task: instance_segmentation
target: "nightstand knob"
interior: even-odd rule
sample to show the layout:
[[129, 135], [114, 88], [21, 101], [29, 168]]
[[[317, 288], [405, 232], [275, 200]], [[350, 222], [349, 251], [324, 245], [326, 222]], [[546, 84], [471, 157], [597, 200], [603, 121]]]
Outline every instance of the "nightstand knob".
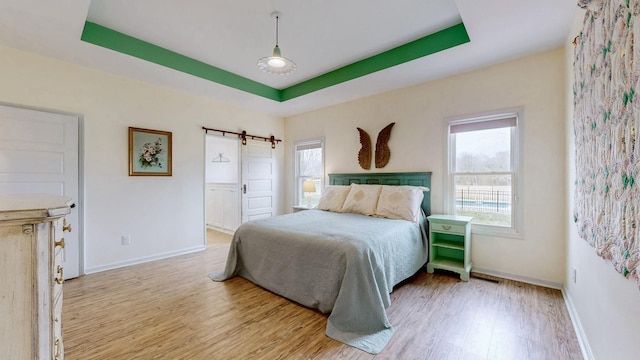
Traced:
[[443, 225], [443, 229], [445, 230], [449, 230], [453, 227], [450, 225]]

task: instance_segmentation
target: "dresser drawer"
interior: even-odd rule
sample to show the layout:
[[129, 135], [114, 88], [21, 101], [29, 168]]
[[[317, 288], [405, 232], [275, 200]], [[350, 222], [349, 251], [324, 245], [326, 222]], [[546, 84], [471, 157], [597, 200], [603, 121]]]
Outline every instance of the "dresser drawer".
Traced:
[[449, 224], [437, 222], [433, 222], [429, 225], [431, 226], [431, 230], [435, 232], [441, 232], [464, 235], [466, 232], [466, 225]]
[[61, 264], [55, 266], [55, 270], [52, 274], [52, 283], [51, 292], [52, 290], [51, 296], [53, 300], [58, 297], [62, 298], [62, 290], [63, 286], [64, 278], [63, 266]]
[[63, 258], [63, 252], [64, 250], [60, 247], [55, 247], [54, 252], [51, 272], [53, 288], [53, 296], [57, 296], [55, 294], [61, 290], [64, 279]]
[[58, 360], [62, 360], [63, 358], [64, 350], [62, 336], [62, 310], [63, 300], [62, 293], [59, 293], [60, 296], [55, 298], [52, 309], [52, 344], [52, 349], [53, 359]]
[[52, 326], [51, 343], [51, 358], [54, 360], [64, 360], [64, 347], [62, 337], [62, 319], [63, 289], [64, 275], [63, 260], [65, 248], [64, 229], [65, 220], [61, 219], [54, 224], [52, 251], [53, 256], [52, 261], [52, 295], [51, 322]]
[[[51, 296], [53, 300], [54, 307], [52, 309], [52, 316], [55, 317], [55, 312], [56, 304], [59, 304], [61, 312], [62, 294], [62, 290], [64, 279], [63, 257], [64, 255], [64, 240], [62, 228], [62, 221], [59, 221], [54, 224], [54, 240], [52, 245], [52, 250], [51, 277], [52, 291]], [[58, 315], [58, 324], [60, 321], [60, 315]]]

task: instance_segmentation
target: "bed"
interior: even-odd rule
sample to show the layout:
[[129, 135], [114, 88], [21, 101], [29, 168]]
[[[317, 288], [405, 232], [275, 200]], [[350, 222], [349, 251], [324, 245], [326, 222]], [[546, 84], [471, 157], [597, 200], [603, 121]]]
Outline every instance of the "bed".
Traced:
[[[329, 198], [330, 190], [348, 194], [342, 205], [349, 213], [313, 209], [244, 223], [235, 232], [230, 248], [225, 269], [208, 275], [214, 281], [223, 281], [238, 275], [270, 291], [300, 304], [328, 314], [326, 336], [376, 355], [386, 346], [394, 331], [386, 315], [386, 309], [391, 303], [389, 295], [397, 284], [413, 275], [423, 267], [428, 258], [427, 223], [426, 218], [430, 213], [430, 172], [414, 173], [396, 173], [330, 174], [328, 187], [320, 205], [326, 207], [325, 195]], [[416, 212], [405, 220], [383, 213], [386, 217], [364, 215], [352, 208], [348, 210], [353, 189], [362, 189], [375, 193], [379, 184], [381, 189], [375, 200], [380, 205], [391, 194], [407, 190], [421, 193]]]

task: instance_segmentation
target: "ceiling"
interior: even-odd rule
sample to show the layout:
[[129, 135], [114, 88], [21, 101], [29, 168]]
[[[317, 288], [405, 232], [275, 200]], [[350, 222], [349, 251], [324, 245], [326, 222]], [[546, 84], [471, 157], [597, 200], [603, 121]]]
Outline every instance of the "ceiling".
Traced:
[[[540, 0], [534, 1], [490, 0], [399, 0], [394, 2], [377, 0], [249, 0], [239, 1], [217, 0], [55, 0], [3, 0], [0, 4], [0, 44], [203, 96], [275, 116], [287, 116], [452, 75], [562, 46], [566, 40], [576, 7], [576, 0]], [[127, 54], [121, 38], [114, 38], [112, 47], [81, 40], [86, 21], [146, 44], [201, 67], [200, 73], [166, 65], [161, 61], [156, 63]], [[271, 55], [275, 42], [275, 21], [270, 14], [274, 11], [280, 11], [279, 44], [283, 54], [297, 63], [297, 71], [289, 75], [271, 75], [258, 70], [256, 63], [259, 58]], [[470, 41], [453, 42], [440, 51], [419, 52], [434, 38], [452, 26], [465, 32]], [[278, 94], [306, 86], [307, 91], [281, 101], [234, 85], [242, 82]], [[229, 83], [208, 75], [217, 71], [238, 80]], [[399, 56], [393, 49], [403, 48], [409, 59], [394, 62]]]

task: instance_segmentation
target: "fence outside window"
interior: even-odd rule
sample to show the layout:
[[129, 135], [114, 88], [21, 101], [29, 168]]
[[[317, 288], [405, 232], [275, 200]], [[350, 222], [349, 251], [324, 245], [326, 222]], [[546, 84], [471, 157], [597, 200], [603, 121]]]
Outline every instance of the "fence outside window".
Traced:
[[486, 213], [511, 214], [511, 193], [510, 188], [477, 187], [471, 186], [462, 187], [458, 186], [456, 188], [455, 200], [456, 212], [475, 212]]

